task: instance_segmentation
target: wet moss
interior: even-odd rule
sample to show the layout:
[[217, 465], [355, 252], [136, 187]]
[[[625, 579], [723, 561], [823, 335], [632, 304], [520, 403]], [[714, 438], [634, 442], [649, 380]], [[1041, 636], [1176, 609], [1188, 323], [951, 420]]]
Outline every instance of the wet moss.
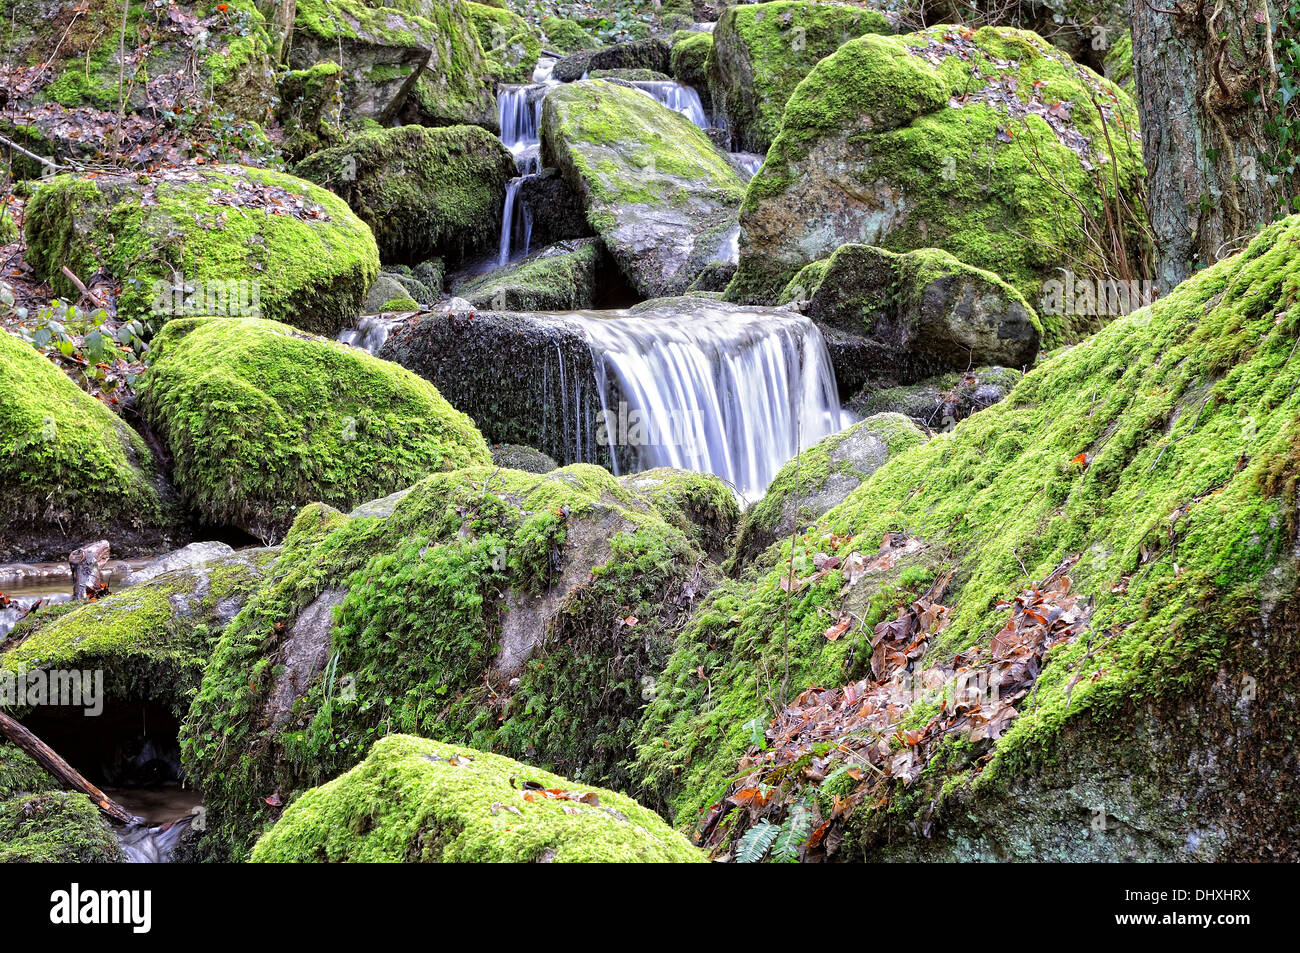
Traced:
[[73, 792], [48, 791], [0, 801], [0, 863], [111, 863], [125, 860], [112, 829], [85, 795]]

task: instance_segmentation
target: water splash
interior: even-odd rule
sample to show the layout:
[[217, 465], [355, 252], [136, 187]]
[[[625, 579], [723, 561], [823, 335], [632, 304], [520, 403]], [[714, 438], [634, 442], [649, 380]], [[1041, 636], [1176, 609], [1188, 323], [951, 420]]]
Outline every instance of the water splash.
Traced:
[[693, 88], [679, 83], [666, 81], [635, 81], [632, 85], [649, 95], [664, 106], [685, 116], [700, 129], [710, 129], [711, 125], [698, 94]]

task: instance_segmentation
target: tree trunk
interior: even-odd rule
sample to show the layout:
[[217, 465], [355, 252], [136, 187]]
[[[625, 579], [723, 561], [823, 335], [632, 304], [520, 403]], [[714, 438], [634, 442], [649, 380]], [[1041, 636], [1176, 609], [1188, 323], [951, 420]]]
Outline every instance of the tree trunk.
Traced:
[[1133, 58], [1156, 253], [1157, 282], [1162, 294], [1197, 270], [1240, 249], [1247, 239], [1282, 210], [1290, 191], [1286, 178], [1269, 174], [1277, 143], [1266, 129], [1277, 108], [1278, 73], [1273, 50], [1273, 26], [1278, 22], [1275, 3], [1263, 0], [1128, 0], [1133, 42]]
[[108, 541], [102, 540], [87, 544], [73, 551], [68, 558], [73, 577], [73, 600], [87, 599], [98, 595], [103, 586], [102, 570], [110, 556], [110, 545]]

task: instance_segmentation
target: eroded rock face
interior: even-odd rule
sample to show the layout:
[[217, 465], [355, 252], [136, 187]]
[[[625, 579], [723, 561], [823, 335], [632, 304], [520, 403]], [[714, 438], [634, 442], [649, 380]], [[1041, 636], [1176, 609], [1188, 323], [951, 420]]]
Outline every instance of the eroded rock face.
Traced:
[[602, 80], [590, 80], [560, 87], [548, 95], [543, 106], [542, 143], [544, 161], [559, 168], [570, 186], [581, 198], [587, 218], [619, 266], [625, 278], [643, 298], [682, 293], [710, 261], [727, 230], [732, 228], [744, 185], [720, 151], [685, 117], [664, 107], [639, 90]]
[[[622, 794], [583, 785], [498, 755], [406, 735], [394, 735], [376, 743], [362, 764], [337, 779], [305, 793], [254, 847], [252, 862], [479, 862], [556, 863], [701, 862], [704, 855], [654, 814]], [[573, 792], [564, 802], [526, 796], [526, 789]], [[501, 839], [495, 819], [504, 812], [510, 813], [512, 837]]]
[[500, 233], [503, 200], [507, 183], [516, 173], [514, 159], [496, 136], [477, 126], [456, 126], [432, 129], [411, 125], [353, 136], [344, 144], [314, 154], [295, 167], [296, 174], [327, 187], [343, 198], [373, 232], [383, 261], [414, 265], [436, 256], [455, 262], [495, 246]]
[[916, 425], [901, 415], [885, 413], [869, 417], [819, 442], [779, 471], [764, 497], [744, 513], [728, 572], [738, 573], [772, 545], [803, 530], [840, 503], [865, 480], [894, 456], [923, 442], [925, 438]]
[[888, 18], [878, 10], [803, 0], [779, 0], [772, 2], [729, 7], [719, 19], [714, 30], [706, 68], [710, 87], [716, 92], [736, 149], [763, 154], [776, 138], [785, 105], [795, 88], [817, 63], [853, 38], [869, 33], [889, 34], [894, 31]]
[[340, 343], [306, 335], [272, 321], [215, 318], [171, 320], [152, 343], [152, 364], [139, 383], [141, 409], [172, 456], [174, 478], [187, 503], [209, 524], [236, 526], [266, 541], [278, 540], [301, 505], [314, 500], [350, 507], [409, 485], [430, 472], [489, 461], [488, 448], [468, 417], [457, 411], [426, 381], [399, 367]]
[[1039, 316], [1015, 289], [994, 274], [966, 265], [939, 249], [926, 249], [899, 255], [866, 245], [844, 245], [831, 256], [800, 271], [781, 295], [781, 300], [799, 302], [800, 310], [817, 322], [826, 337], [842, 393], [852, 394], [868, 381], [883, 378], [904, 384], [977, 365], [1001, 364], [1017, 368], [1033, 364], [1042, 334]]
[[[1038, 154], [1091, 217], [1105, 215], [1094, 172], [1101, 168], [1130, 197], [1142, 173], [1134, 107], [1127, 94], [1069, 59], [1034, 34], [1003, 28], [983, 28], [969, 37], [935, 28], [901, 36], [867, 35], [849, 42], [814, 68], [787, 104], [780, 131], [763, 167], [749, 185], [741, 215], [740, 265], [726, 295], [730, 300], [769, 304], [800, 268], [850, 242], [899, 252], [940, 247], [964, 262], [1000, 276], [1030, 302], [1040, 301], [1047, 281], [1057, 279], [1063, 257], [1091, 267], [1078, 205], [1062, 202], [1032, 157]], [[1105, 323], [1105, 314], [1043, 314], [1043, 344], [1049, 348], [1075, 340]]]
[[[210, 850], [240, 855], [275, 814], [265, 803], [267, 784], [285, 796], [326, 780], [357, 763], [372, 740], [397, 727], [454, 739], [476, 738], [503, 752], [564, 769], [571, 777], [617, 785], [640, 709], [686, 615], [715, 579], [702, 554], [649, 503], [596, 466], [574, 464], [543, 476], [486, 466], [435, 476], [416, 485], [386, 515], [349, 517], [315, 504], [303, 511], [287, 538], [273, 578], [225, 631], [187, 727], [187, 770], [201, 781], [209, 808]], [[262, 664], [269, 657], [285, 660], [279, 675]], [[268, 628], [263, 622], [269, 612], [285, 624]], [[231, 706], [232, 691], [253, 707]]]
[[[724, 850], [750, 821], [731, 809], [754, 784], [781, 784], [783, 804], [813, 804], [833, 792], [848, 811], [811, 819], [829, 826], [811, 856], [887, 859], [1295, 859], [1297, 793], [1279, 780], [1296, 770], [1297, 560], [1297, 442], [1300, 438], [1300, 368], [1291, 362], [1300, 316], [1290, 283], [1300, 246], [1300, 216], [1265, 228], [1244, 251], [1205, 270], [1153, 305], [1108, 326], [1026, 374], [1007, 398], [887, 463], [791, 543], [781, 543], [776, 561], [716, 590], [682, 634], [642, 726], [636, 769], [642, 801], [671, 807], [679, 821], [704, 817], [706, 842]], [[744, 675], [789, 660], [791, 692], [766, 737], [781, 747], [753, 745], [757, 700]], [[823, 752], [844, 743], [878, 770], [842, 787], [829, 783], [850, 760], [813, 754], [812, 775], [787, 784], [781, 760], [809, 744]], [[883, 713], [906, 731], [899, 746], [877, 744], [863, 722]], [[703, 669], [709, 687], [687, 676]], [[800, 724], [818, 728], [815, 743]]]
[[60, 176], [42, 183], [26, 207], [27, 259], [60, 297], [76, 301], [80, 293], [62, 268], [89, 279], [102, 271], [123, 286], [116, 303], [118, 316], [149, 321], [188, 314], [261, 316], [330, 335], [351, 323], [379, 269], [378, 252], [369, 228], [336, 195], [307, 181], [281, 173], [239, 166], [190, 167], [139, 175]]

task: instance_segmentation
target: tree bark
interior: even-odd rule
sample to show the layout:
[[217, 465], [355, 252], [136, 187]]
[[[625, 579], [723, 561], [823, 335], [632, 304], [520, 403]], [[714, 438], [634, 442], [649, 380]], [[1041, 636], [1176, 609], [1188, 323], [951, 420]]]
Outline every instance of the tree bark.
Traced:
[[0, 710], [0, 733], [66, 786], [87, 795], [106, 816], [129, 826], [139, 823], [140, 819], [115, 802], [81, 775], [53, 750], [12, 717]]
[[73, 551], [68, 558], [73, 578], [73, 600], [87, 599], [98, 594], [103, 585], [102, 568], [110, 558], [110, 545], [108, 541], [102, 540], [87, 544]]
[[1277, 108], [1278, 73], [1273, 51], [1273, 29], [1277, 21], [1277, 5], [1267, 0], [1128, 0], [1133, 42], [1133, 58], [1156, 253], [1157, 284], [1163, 294], [1198, 269], [1234, 252], [1285, 206], [1292, 182], [1270, 174], [1269, 159], [1277, 145], [1265, 127]]

